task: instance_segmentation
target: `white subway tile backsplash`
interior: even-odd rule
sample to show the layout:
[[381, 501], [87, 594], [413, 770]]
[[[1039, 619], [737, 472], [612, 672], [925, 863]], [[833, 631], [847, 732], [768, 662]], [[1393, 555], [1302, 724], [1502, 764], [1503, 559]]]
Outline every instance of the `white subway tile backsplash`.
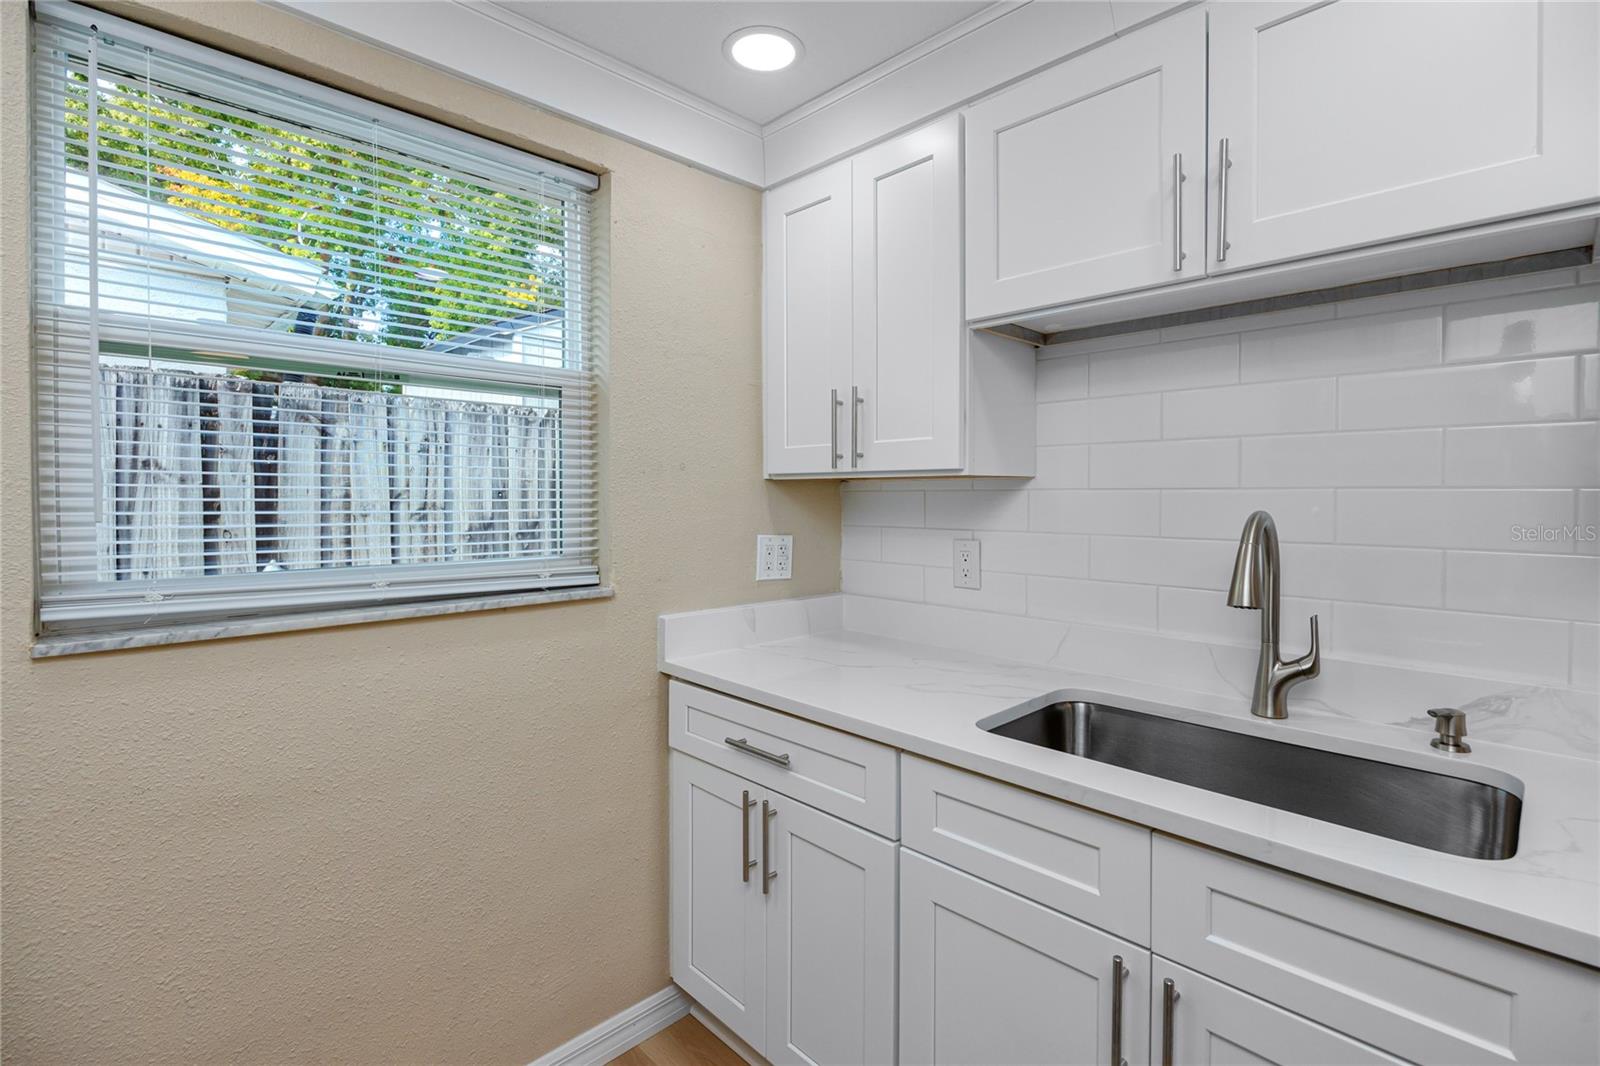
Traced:
[[1600, 555], [1600, 490], [1592, 489], [1584, 489], [1577, 492], [1577, 514], [1574, 535], [1574, 551], [1580, 554]]
[[[1283, 647], [1291, 655], [1305, 648], [1307, 615], [1320, 614], [1326, 651], [1339, 668], [1302, 692], [1372, 693], [1401, 683], [1400, 663], [1428, 672], [1430, 689], [1405, 698], [1450, 700], [1449, 683], [1479, 677], [1600, 689], [1600, 535], [1586, 540], [1588, 527], [1600, 527], [1600, 294], [1595, 274], [1566, 270], [1060, 344], [1038, 353], [1036, 476], [1030, 480], [910, 479], [848, 483], [843, 491], [842, 575], [845, 591], [900, 601], [931, 601], [944, 619], [982, 617], [984, 632], [942, 636], [958, 646], [1010, 655], [1019, 639], [1044, 656], [1082, 657], [1105, 626], [1147, 633], [1153, 644], [1198, 648], [1197, 669], [1228, 669], [1206, 682], [1234, 688], [1249, 681], [1261, 616], [1224, 605], [1237, 537], [1251, 510], [1271, 511], [1282, 535]], [[972, 535], [982, 542], [982, 588], [957, 591], [951, 579], [952, 539]], [[1140, 669], [1126, 654], [1116, 669]]]
[[841, 558], [847, 560], [876, 561], [881, 558], [882, 528], [870, 526], [846, 526], [841, 529]]
[[843, 524], [859, 526], [922, 526], [924, 522], [924, 496], [923, 492], [893, 491], [846, 491], [841, 494]]
[[1596, 314], [1600, 298], [1600, 287], [1583, 287], [1509, 296], [1504, 298], [1450, 306], [1445, 312], [1445, 357], [1447, 361], [1472, 361], [1591, 351], [1600, 346], [1600, 314]]
[[887, 528], [882, 531], [881, 558], [883, 562], [948, 568], [953, 566], [953, 540], [971, 537], [969, 530], [933, 529], [901, 529]]
[[1266, 384], [1240, 385], [1164, 393], [1161, 410], [1162, 436], [1169, 438], [1203, 438], [1234, 437], [1332, 430], [1336, 422], [1337, 387], [1333, 378]]
[[1575, 369], [1573, 356], [1464, 366], [1340, 378], [1339, 423], [1340, 429], [1371, 429], [1418, 426], [1443, 426], [1572, 419], [1575, 411]]
[[1570, 683], [1573, 687], [1592, 692], [1600, 690], [1600, 624], [1572, 623], [1571, 668]]
[[1600, 556], [1451, 551], [1446, 556], [1446, 606], [1458, 610], [1507, 614], [1522, 617], [1563, 619], [1588, 622], [1600, 621]]
[[1040, 405], [1037, 424], [1037, 440], [1040, 445], [1051, 445], [1113, 441], [1155, 440], [1161, 437], [1161, 397], [1157, 395], [1131, 395]]
[[1162, 493], [1160, 533], [1163, 537], [1237, 539], [1248, 516], [1255, 510], [1266, 510], [1273, 515], [1281, 539], [1285, 541], [1331, 542], [1334, 538], [1334, 491], [1329, 489], [1239, 489], [1235, 490], [1169, 490]]
[[1138, 393], [1236, 383], [1239, 379], [1239, 342], [1236, 335], [1221, 338], [1160, 344], [1148, 347], [1094, 353], [1090, 355], [1089, 387], [1091, 396]]
[[1026, 612], [1027, 578], [1022, 575], [989, 572], [986, 566], [979, 589], [956, 588], [953, 582], [953, 569], [927, 569], [925, 573], [925, 602], [969, 609], [1020, 615]]
[[1490, 662], [1501, 675], [1514, 675], [1538, 683], [1561, 685], [1567, 684], [1570, 654], [1567, 639], [1567, 622], [1343, 602], [1333, 604], [1333, 637], [1325, 644], [1328, 655], [1383, 661], [1399, 661], [1476, 673]]
[[1049, 348], [1040, 350], [1036, 373], [1036, 400], [1040, 403], [1046, 403], [1085, 398], [1088, 394], [1088, 354], [1078, 354], [1046, 359]]
[[[1261, 638], [1261, 615], [1259, 611], [1228, 607], [1223, 591], [1174, 588], [1161, 588], [1159, 599], [1159, 629], [1164, 632], [1211, 641], [1257, 647]], [[1291, 656], [1309, 646], [1309, 617], [1318, 615], [1323, 647], [1327, 650], [1332, 632], [1332, 606], [1328, 601], [1288, 597], [1281, 599], [1280, 636], [1285, 654]]]
[[1141, 488], [1232, 487], [1238, 484], [1240, 442], [1236, 439], [1140, 443], [1096, 444], [1090, 450], [1090, 484], [1092, 488]]
[[1136, 535], [1157, 535], [1160, 527], [1160, 493], [1153, 491], [1088, 490], [1084, 491], [1037, 491], [1029, 493], [1030, 501], [1029, 530], [1043, 532], [1102, 533]]
[[1441, 313], [1436, 307], [1247, 333], [1241, 337], [1241, 380], [1248, 382], [1310, 377], [1436, 365], [1441, 361]]
[[1157, 589], [1152, 586], [1141, 586], [1122, 583], [1035, 576], [1028, 579], [1028, 614], [1038, 618], [1132, 628], [1155, 629], [1157, 620]]
[[1574, 493], [1567, 489], [1460, 489], [1342, 489], [1337, 492], [1337, 538], [1340, 543], [1503, 550], [1570, 551], [1570, 545], [1531, 546], [1522, 530], [1538, 527], [1565, 527], [1574, 519]]
[[922, 601], [924, 586], [924, 571], [923, 567], [854, 560], [843, 560], [841, 566], [841, 590], [846, 593], [894, 599]]
[[1600, 422], [1586, 422], [1462, 428], [1445, 430], [1445, 484], [1468, 486], [1600, 486]]
[[1298, 435], [1246, 439], [1241, 442], [1241, 485], [1270, 487], [1305, 486], [1423, 486], [1440, 484], [1444, 432], [1438, 428], [1409, 430]]
[[1288, 543], [1282, 546], [1282, 587], [1284, 594], [1310, 598], [1357, 601], [1405, 606], [1442, 606], [1444, 598], [1444, 553], [1438, 550]]
[[1088, 483], [1088, 447], [1084, 445], [1039, 446], [1036, 451], [1036, 474], [1029, 486], [1034, 489], [1054, 489], [1085, 488]]
[[975, 490], [969, 493], [931, 494], [927, 497], [926, 524], [930, 527], [1024, 531], [1028, 529], [1028, 493], [1020, 490]]
[[987, 581], [989, 572], [1070, 577], [1084, 577], [1088, 571], [1089, 537], [1075, 534], [986, 532], [979, 537], [981, 545], [980, 558], [983, 580]]
[[1600, 418], [1600, 354], [1590, 353], [1581, 357], [1579, 364], [1580, 385], [1579, 394], [1579, 416], [1586, 418]]
[[1225, 589], [1229, 581], [1236, 552], [1236, 543], [1227, 541], [1189, 540], [1170, 538], [1140, 538], [1096, 536], [1091, 539], [1089, 575], [1097, 580], [1208, 589]]

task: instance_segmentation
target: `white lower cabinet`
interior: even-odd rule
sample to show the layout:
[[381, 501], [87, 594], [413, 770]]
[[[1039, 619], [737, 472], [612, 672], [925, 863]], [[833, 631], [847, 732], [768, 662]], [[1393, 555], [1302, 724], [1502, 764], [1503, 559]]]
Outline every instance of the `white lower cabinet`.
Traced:
[[670, 760], [671, 854], [671, 974], [676, 983], [748, 1045], [774, 1063], [875, 1064], [894, 1062], [896, 844], [735, 775], [674, 751]]
[[900, 1062], [918, 1064], [1085, 1064], [1148, 1061], [1150, 956], [1146, 950], [912, 851], [901, 849], [901, 933]]
[[1149, 1013], [1155, 1019], [1153, 1061], [1174, 1064], [1336, 1064], [1358, 1066], [1404, 1062], [1318, 1024], [1159, 957], [1153, 957]]

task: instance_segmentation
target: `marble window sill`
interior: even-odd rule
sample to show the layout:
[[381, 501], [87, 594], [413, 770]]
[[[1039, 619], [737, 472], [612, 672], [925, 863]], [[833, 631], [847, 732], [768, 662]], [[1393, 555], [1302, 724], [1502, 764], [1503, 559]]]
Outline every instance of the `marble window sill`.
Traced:
[[146, 629], [93, 633], [52, 635], [37, 638], [31, 648], [31, 657], [38, 659], [284, 632], [537, 605], [613, 598], [614, 590], [608, 586], [563, 589], [323, 610], [246, 619], [165, 625]]

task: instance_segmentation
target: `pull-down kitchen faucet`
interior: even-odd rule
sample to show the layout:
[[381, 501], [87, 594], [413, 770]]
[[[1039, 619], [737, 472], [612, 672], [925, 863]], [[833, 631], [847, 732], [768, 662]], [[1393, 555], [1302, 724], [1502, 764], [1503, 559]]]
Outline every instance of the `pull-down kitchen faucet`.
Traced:
[[1318, 676], [1320, 669], [1318, 617], [1311, 615], [1311, 648], [1303, 657], [1287, 662], [1278, 658], [1280, 594], [1280, 548], [1275, 523], [1269, 512], [1258, 510], [1249, 516], [1243, 528], [1226, 601], [1230, 607], [1261, 610], [1261, 649], [1253, 690], [1251, 711], [1254, 715], [1274, 719], [1287, 718], [1287, 695], [1290, 688], [1302, 681]]

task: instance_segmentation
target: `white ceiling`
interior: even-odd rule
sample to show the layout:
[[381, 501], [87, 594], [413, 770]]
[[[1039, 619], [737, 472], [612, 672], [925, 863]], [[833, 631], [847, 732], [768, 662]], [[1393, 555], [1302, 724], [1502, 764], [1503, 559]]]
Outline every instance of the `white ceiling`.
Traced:
[[[727, 0], [500, 0], [497, 5], [758, 125], [763, 125], [988, 7], [990, 3], [953, 0], [816, 0], [776, 3]], [[734, 31], [753, 24], [782, 27], [800, 39], [805, 52], [795, 64], [780, 72], [756, 73], [734, 66], [723, 54], [723, 42]]]

